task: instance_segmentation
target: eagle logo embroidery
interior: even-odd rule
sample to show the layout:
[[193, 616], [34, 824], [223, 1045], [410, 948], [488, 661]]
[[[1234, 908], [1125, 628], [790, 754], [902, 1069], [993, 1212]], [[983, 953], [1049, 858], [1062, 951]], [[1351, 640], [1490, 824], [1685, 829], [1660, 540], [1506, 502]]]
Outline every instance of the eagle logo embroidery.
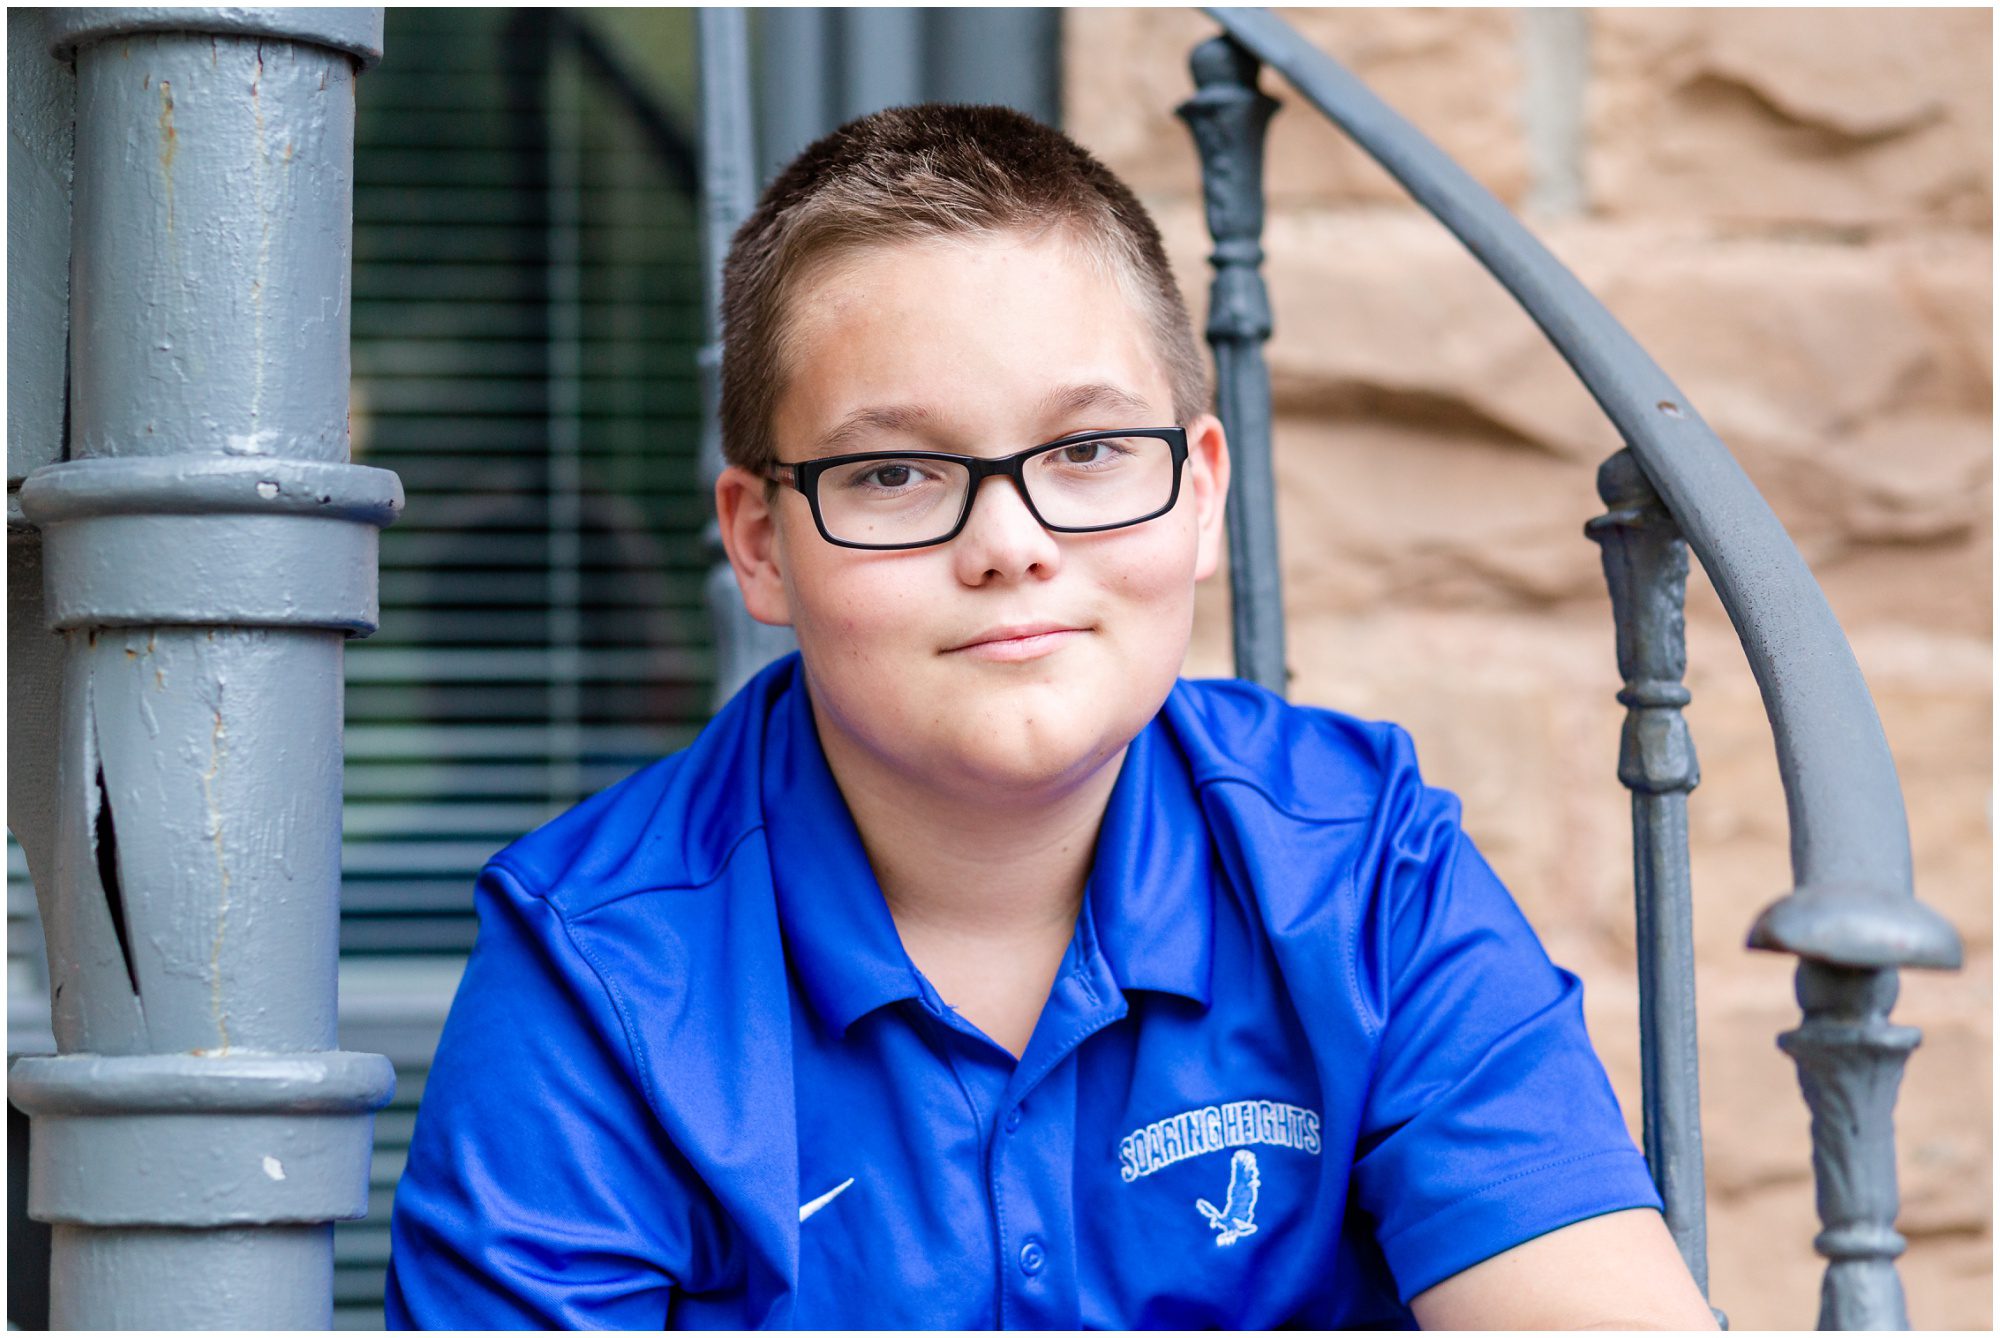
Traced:
[[1260, 1183], [1256, 1154], [1246, 1149], [1234, 1152], [1230, 1166], [1231, 1176], [1224, 1206], [1219, 1210], [1206, 1199], [1197, 1199], [1195, 1207], [1218, 1233], [1214, 1243], [1218, 1246], [1229, 1246], [1241, 1237], [1257, 1232], [1254, 1216]]

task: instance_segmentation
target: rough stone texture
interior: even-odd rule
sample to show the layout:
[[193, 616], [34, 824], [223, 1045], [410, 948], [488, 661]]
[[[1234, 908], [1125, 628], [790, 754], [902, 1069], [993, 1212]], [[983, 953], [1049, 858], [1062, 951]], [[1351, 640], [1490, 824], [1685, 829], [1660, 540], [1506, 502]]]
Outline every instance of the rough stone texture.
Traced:
[[1611, 9], [1594, 12], [1588, 177], [1591, 199], [1607, 215], [1693, 217], [1724, 222], [1859, 229], [1921, 221], [1987, 228], [1992, 220], [1991, 13], [1986, 10], [1825, 9], [1809, 10], [1725, 9]]
[[[1286, 17], [1322, 49], [1336, 51], [1384, 98], [1413, 118], [1491, 190], [1516, 203], [1528, 185], [1527, 151], [1520, 124], [1521, 68], [1510, 11], [1481, 9], [1287, 10]], [[1198, 191], [1196, 159], [1190, 139], [1172, 111], [1193, 90], [1187, 60], [1193, 47], [1219, 30], [1195, 9], [1078, 9], [1065, 15], [1065, 124], [1089, 129], [1088, 145], [1141, 194]], [[1274, 203], [1373, 202], [1408, 204], [1399, 186], [1343, 135], [1269, 75], [1263, 87], [1282, 104], [1272, 123], [1267, 180]]]
[[[1917, 627], [1990, 637], [1990, 253], [1969, 237], [1822, 249], [1763, 240], [1708, 243], [1592, 222], [1552, 229], [1551, 243], [1668, 369], [1759, 485], [1843, 609]], [[1344, 524], [1280, 524], [1311, 604], [1356, 611], [1389, 594], [1439, 603], [1536, 607], [1603, 598], [1596, 548], [1578, 541], [1577, 527], [1596, 505], [1592, 468], [1620, 444], [1594, 403], [1512, 300], [1439, 229], [1413, 217], [1319, 215], [1275, 218], [1267, 234], [1277, 330], [1268, 350], [1277, 407], [1285, 419], [1286, 498], [1305, 517], [1337, 515]], [[1179, 272], [1198, 305], [1203, 291], [1199, 210], [1170, 204], [1158, 212]]]
[[[1968, 961], [1958, 976], [1906, 974], [1895, 1019], [1925, 1029], [1898, 1104], [1904, 1280], [1918, 1328], [1991, 1326], [1992, 559], [1990, 15], [1980, 11], [1593, 11], [1584, 214], [1536, 222], [1537, 231], [1644, 344], [1729, 444], [1815, 569], [1873, 690], [1905, 790], [1919, 894], [1960, 927]], [[1294, 698], [1409, 727], [1429, 779], [1462, 795], [1468, 827], [1560, 961], [1585, 979], [1587, 1020], [1637, 1135], [1639, 1107], [1629, 805], [1614, 776], [1622, 711], [1599, 555], [1580, 527], [1600, 510], [1593, 470], [1619, 443], [1598, 408], [1509, 297], [1428, 217], [1403, 207], [1379, 174], [1346, 167], [1302, 106], [1274, 121], [1267, 253], [1278, 328], [1269, 349], [1277, 410], [1279, 509]], [[1756, 914], [1790, 887], [1786, 819], [1767, 720], [1732, 628], [1699, 569], [1689, 583], [1689, 714], [1704, 777], [1690, 804], [1714, 1297], [1739, 1329], [1810, 1326], [1820, 1287], [1806, 1109], [1776, 1035], [1797, 1025], [1791, 959], [1747, 952], [1742, 941]], [[1194, 153], [1167, 110], [1186, 94], [1185, 51], [1212, 31], [1197, 15], [1079, 10], [1069, 15], [1069, 128], [1146, 197], [1199, 322], [1209, 280]], [[1518, 14], [1286, 11], [1507, 199], [1524, 195]], [[1226, 575], [1201, 591], [1190, 674], [1229, 673]], [[1388, 55], [1429, 46], [1427, 73]]]

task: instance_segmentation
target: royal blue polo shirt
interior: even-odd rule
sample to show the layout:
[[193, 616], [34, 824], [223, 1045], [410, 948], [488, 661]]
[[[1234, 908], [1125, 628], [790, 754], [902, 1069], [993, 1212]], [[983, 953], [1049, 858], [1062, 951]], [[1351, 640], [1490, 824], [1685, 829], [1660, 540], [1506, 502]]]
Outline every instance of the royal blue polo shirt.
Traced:
[[480, 933], [444, 1030], [394, 1205], [387, 1313], [391, 1325], [441, 1327], [1222, 1328], [1411, 1326], [1408, 1298], [1481, 1260], [1573, 1221], [1660, 1202], [1585, 1033], [1577, 978], [1551, 964], [1515, 904], [1460, 830], [1457, 800], [1422, 783], [1403, 731], [1285, 702], [1243, 682], [1182, 682], [1128, 749], [1105, 814], [1075, 933], [1019, 1062], [943, 1000], [908, 957], [817, 740], [800, 661], [792, 655], [749, 682], [690, 747], [600, 794], [495, 856], [477, 887]]

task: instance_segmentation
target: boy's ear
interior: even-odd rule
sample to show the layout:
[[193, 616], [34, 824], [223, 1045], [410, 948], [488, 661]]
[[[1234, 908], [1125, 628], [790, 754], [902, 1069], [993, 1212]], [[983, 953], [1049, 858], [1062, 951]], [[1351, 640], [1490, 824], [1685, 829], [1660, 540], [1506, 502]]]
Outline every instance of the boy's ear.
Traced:
[[1226, 540], [1224, 514], [1230, 481], [1231, 463], [1225, 432], [1218, 418], [1209, 413], [1196, 419], [1187, 425], [1189, 454], [1187, 483], [1195, 498], [1198, 542], [1195, 580], [1205, 580], [1217, 570]]
[[789, 607], [782, 576], [776, 521], [767, 480], [734, 465], [726, 467], [716, 481], [715, 498], [721, 539], [748, 611], [758, 622], [781, 626], [790, 625]]

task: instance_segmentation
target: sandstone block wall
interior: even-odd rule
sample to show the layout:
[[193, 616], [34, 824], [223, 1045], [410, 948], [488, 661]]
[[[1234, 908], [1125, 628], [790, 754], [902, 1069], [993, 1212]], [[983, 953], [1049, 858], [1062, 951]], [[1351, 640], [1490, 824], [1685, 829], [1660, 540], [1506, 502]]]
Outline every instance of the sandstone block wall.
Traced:
[[[1896, 1019], [1925, 1029], [1898, 1104], [1904, 1279], [1918, 1328], [1991, 1327], [1992, 19], [1988, 10], [1348, 10], [1285, 12], [1518, 211], [1650, 350], [1727, 442], [1811, 562], [1872, 686], [1905, 788], [1920, 895], [1959, 925], [1969, 960], [1956, 977], [1906, 973]], [[1378, 168], [1267, 73], [1264, 87], [1281, 101], [1267, 159], [1279, 512], [1295, 699], [1406, 724], [1432, 781], [1462, 794], [1469, 828], [1562, 963], [1585, 978], [1591, 1031], [1637, 1132], [1638, 1072], [1628, 802], [1613, 775], [1622, 715], [1599, 554], [1580, 529], [1597, 511], [1594, 466], [1621, 444], [1587, 395], [1505, 293]], [[1786, 821], [1767, 722], [1727, 618], [1697, 569], [1689, 595], [1691, 720], [1704, 778], [1691, 807], [1713, 1297], [1739, 1328], [1812, 1326], [1819, 1284], [1806, 1109], [1774, 1035], [1797, 1024], [1789, 961], [1741, 947], [1756, 912], [1789, 888]], [[1065, 26], [1067, 127], [1132, 184], [1158, 218], [1198, 322], [1209, 283], [1196, 158], [1172, 107], [1191, 91], [1186, 54], [1215, 29], [1194, 10], [1072, 10]], [[1227, 586], [1205, 588], [1189, 673], [1228, 673]]]

